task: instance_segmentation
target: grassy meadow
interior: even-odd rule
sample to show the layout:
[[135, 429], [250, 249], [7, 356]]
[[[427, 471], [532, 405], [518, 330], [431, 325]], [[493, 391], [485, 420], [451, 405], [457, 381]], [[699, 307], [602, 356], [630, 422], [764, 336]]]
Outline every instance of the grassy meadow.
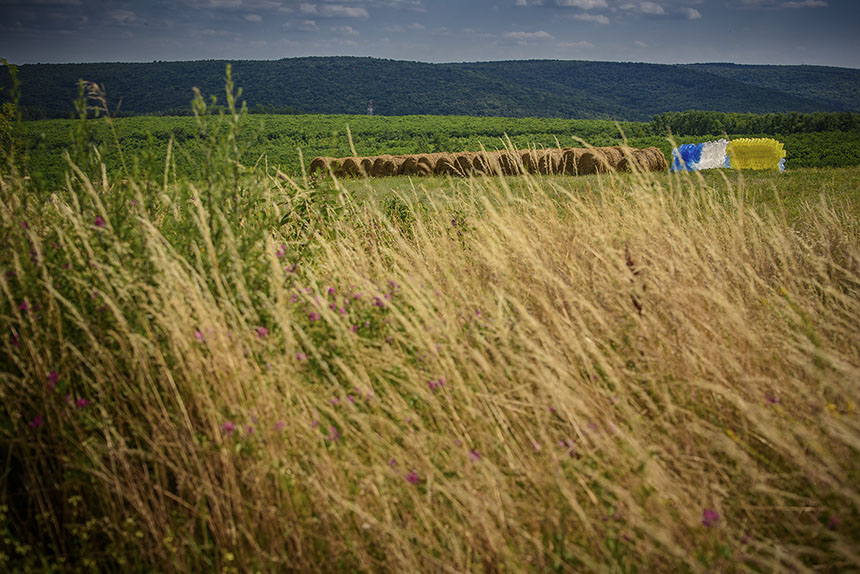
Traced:
[[243, 161], [239, 135], [243, 116], [233, 111], [218, 119], [202, 114], [196, 125], [207, 142], [197, 177], [178, 175], [172, 144], [157, 158], [124, 154], [125, 169], [106, 166], [98, 150], [70, 140], [62, 184], [50, 185], [21, 171], [14, 148], [7, 149], [0, 184], [0, 395], [3, 407], [0, 423], [0, 570], [18, 572], [783, 572], [845, 572], [860, 569], [860, 168], [802, 169], [785, 173], [614, 174], [580, 177], [318, 180]]

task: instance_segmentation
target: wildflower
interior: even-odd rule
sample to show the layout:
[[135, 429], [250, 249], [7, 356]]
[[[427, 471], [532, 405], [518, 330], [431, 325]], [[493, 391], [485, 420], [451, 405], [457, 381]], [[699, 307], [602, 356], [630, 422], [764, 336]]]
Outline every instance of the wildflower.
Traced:
[[84, 398], [80, 398], [75, 401], [75, 405], [77, 409], [83, 408], [89, 405], [90, 403], [89, 399]]
[[297, 352], [296, 355], [297, 360], [301, 362], [307, 360], [307, 356], [306, 354], [302, 352]]
[[533, 441], [532, 445], [534, 452], [540, 452], [541, 450], [541, 446], [537, 441]]
[[409, 473], [408, 473], [405, 478], [408, 483], [415, 485], [419, 484], [420, 480], [418, 474], [414, 470]]
[[30, 307], [28, 301], [24, 300], [19, 304], [18, 308], [21, 312], [25, 312], [29, 311]]
[[336, 292], [334, 287], [329, 287], [327, 290], [327, 294], [330, 295], [334, 295], [335, 293]]
[[235, 431], [237, 427], [234, 423], [230, 421], [225, 421], [222, 426], [222, 430], [229, 436], [231, 436], [234, 431]]
[[251, 425], [247, 425], [246, 427], [246, 431], [248, 435], [253, 435], [254, 433], [254, 427]]
[[389, 466], [393, 467], [397, 466], [397, 462], [396, 458], [392, 457], [389, 461]]
[[359, 327], [357, 326], [359, 325], [352, 325], [351, 330], [354, 333], [356, 333]]
[[28, 229], [29, 227], [28, 223], [26, 221], [22, 221], [20, 224], [23, 229]]
[[827, 527], [828, 529], [833, 531], [837, 530], [840, 525], [841, 521], [835, 516], [830, 516], [828, 520]]
[[471, 449], [469, 453], [469, 457], [472, 462], [476, 462], [481, 459], [481, 455], [475, 449]]
[[28, 424], [29, 428], [35, 430], [42, 427], [44, 424], [44, 418], [40, 415], [36, 415], [32, 421]]
[[340, 403], [340, 399], [335, 397], [335, 398], [330, 399], [329, 404], [333, 406], [335, 406], [339, 404]]
[[274, 428], [275, 430], [279, 431], [284, 429], [285, 427], [285, 422], [283, 421], [279, 421], [275, 423]]
[[341, 316], [345, 316], [346, 314], [346, 309], [342, 307], [340, 308], [338, 308], [338, 312]]
[[285, 271], [288, 273], [295, 273], [297, 270], [297, 264], [292, 264], [294, 265], [289, 265], [285, 267]]
[[102, 228], [105, 226], [105, 222], [103, 218], [101, 216], [97, 216], [94, 223], [96, 227]]
[[355, 400], [353, 396], [354, 395], [348, 394], [347, 397], [346, 397], [349, 402], [353, 404], [355, 403]]
[[286, 246], [287, 245], [283, 244], [277, 249], [276, 254], [276, 258], [280, 259], [284, 257], [286, 252]]
[[381, 298], [377, 296], [378, 297], [374, 297], [374, 305], [377, 307], [383, 308], [385, 305], [384, 301]]
[[196, 330], [195, 334], [195, 338], [198, 342], [203, 343], [204, 341], [204, 337], [203, 333], [199, 330]]
[[310, 312], [308, 316], [309, 320], [309, 321], [313, 322], [319, 320], [320, 320], [321, 316], [316, 312]]
[[706, 509], [703, 511], [702, 524], [707, 527], [710, 528], [715, 526], [719, 520], [720, 516], [719, 516], [718, 512], [712, 509]]
[[765, 399], [769, 404], [778, 404], [780, 400], [776, 397], [771, 395], [767, 395], [766, 394]]
[[269, 330], [265, 327], [264, 326], [260, 326], [256, 328], [256, 333], [258, 338], [264, 338], [269, 334]]
[[49, 389], [53, 391], [58, 383], [59, 379], [59, 375], [58, 375], [57, 371], [51, 371], [47, 377]]
[[21, 345], [21, 341], [19, 336], [18, 335], [13, 333], [10, 338], [10, 343], [15, 347], [20, 347]]
[[361, 298], [362, 297], [362, 293], [361, 292], [357, 292], [352, 295], [353, 300], [354, 299], [357, 300]]
[[334, 426], [330, 426], [329, 433], [327, 439], [331, 442], [335, 442], [339, 439], [341, 435], [339, 431]]

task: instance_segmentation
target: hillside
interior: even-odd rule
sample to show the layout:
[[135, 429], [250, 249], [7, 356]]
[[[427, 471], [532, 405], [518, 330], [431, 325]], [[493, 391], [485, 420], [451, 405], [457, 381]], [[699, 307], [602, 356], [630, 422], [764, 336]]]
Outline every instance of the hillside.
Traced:
[[[668, 65], [578, 61], [519, 61], [437, 64], [349, 57], [312, 57], [265, 61], [232, 61], [234, 78], [249, 108], [330, 114], [363, 114], [369, 99], [373, 99], [377, 115], [456, 115], [526, 117], [595, 118], [642, 121], [664, 112], [694, 109], [749, 113], [837, 111], [860, 111], [860, 70], [803, 66]], [[79, 78], [104, 84], [111, 102], [121, 102], [120, 114], [188, 114], [194, 85], [205, 94], [221, 95], [226, 61], [213, 60], [189, 62], [42, 64], [20, 66], [22, 102], [29, 118], [71, 116]], [[0, 83], [6, 98], [9, 79], [5, 73]]]

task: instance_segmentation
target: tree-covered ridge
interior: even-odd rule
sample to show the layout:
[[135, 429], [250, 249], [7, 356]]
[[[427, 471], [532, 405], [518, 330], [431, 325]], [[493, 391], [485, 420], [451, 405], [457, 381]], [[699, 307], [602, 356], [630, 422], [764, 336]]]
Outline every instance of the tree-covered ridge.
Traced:
[[[830, 68], [763, 66], [749, 74], [718, 66], [677, 66], [652, 64], [549, 60], [438, 64], [349, 57], [311, 57], [266, 61], [233, 61], [233, 75], [250, 109], [266, 113], [365, 114], [368, 99], [374, 101], [376, 115], [449, 115], [602, 119], [646, 121], [659, 113], [696, 109], [759, 114], [785, 112], [860, 111], [860, 70]], [[111, 101], [120, 102], [119, 115], [189, 115], [193, 86], [208, 94], [221, 94], [226, 61], [212, 60], [189, 62], [42, 64], [20, 66], [23, 106], [27, 118], [71, 117], [79, 79], [102, 83]], [[8, 77], [1, 78], [0, 87], [9, 86]]]

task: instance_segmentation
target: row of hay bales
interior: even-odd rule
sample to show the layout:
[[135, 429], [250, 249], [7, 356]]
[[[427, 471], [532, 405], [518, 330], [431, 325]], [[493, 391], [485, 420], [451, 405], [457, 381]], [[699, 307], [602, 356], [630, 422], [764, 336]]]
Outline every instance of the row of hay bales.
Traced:
[[585, 175], [612, 171], [666, 171], [669, 166], [662, 152], [654, 147], [643, 149], [618, 147], [517, 150], [399, 155], [382, 155], [367, 157], [347, 157], [343, 158], [317, 157], [312, 160], [309, 170], [311, 174], [332, 172], [336, 177], [358, 177], [365, 176], [380, 177], [400, 175], [416, 176], [429, 175], [517, 175], [528, 172], [549, 175]]

